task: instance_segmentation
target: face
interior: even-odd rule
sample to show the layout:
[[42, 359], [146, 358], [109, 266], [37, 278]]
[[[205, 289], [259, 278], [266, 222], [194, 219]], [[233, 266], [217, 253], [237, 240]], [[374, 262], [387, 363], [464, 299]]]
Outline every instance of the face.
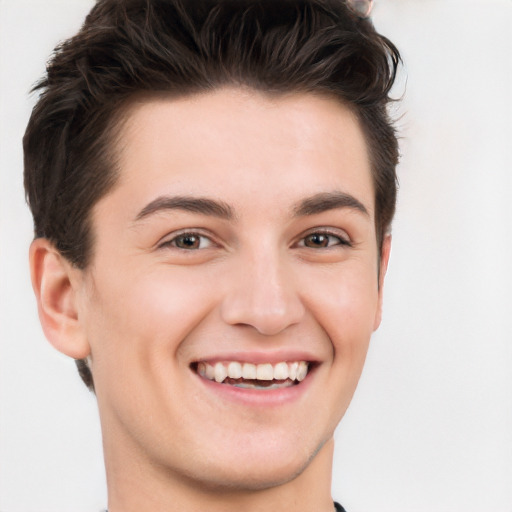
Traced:
[[334, 99], [305, 94], [271, 97], [247, 90], [225, 89], [178, 99], [156, 99], [133, 105], [120, 138], [119, 184], [92, 209], [95, 249], [92, 264], [80, 274], [78, 291], [79, 316], [89, 344], [108, 460], [129, 460], [214, 486], [259, 488], [287, 481], [303, 471], [331, 437], [350, 400], [360, 375], [371, 335], [380, 319], [379, 262], [374, 223], [374, 194], [364, 137], [352, 112]]

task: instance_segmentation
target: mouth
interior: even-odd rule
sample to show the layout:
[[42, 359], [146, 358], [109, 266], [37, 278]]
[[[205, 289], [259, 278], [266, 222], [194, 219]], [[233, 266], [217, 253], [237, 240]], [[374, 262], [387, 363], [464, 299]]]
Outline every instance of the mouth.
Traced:
[[245, 362], [231, 361], [227, 361], [212, 363], [202, 361], [197, 363], [192, 364], [192, 369], [202, 378], [228, 386], [245, 389], [262, 390], [280, 389], [298, 385], [306, 378], [310, 369], [311, 365], [308, 361], [280, 362], [275, 364], [267, 363], [254, 364]]

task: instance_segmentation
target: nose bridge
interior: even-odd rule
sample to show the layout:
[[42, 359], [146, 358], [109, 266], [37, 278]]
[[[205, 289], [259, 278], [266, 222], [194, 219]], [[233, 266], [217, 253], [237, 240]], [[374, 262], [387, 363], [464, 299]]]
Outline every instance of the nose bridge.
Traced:
[[253, 327], [262, 334], [267, 335], [277, 334], [289, 326], [299, 322], [304, 313], [304, 307], [297, 289], [290, 263], [277, 247], [269, 247], [268, 244], [257, 248], [247, 249], [244, 255], [239, 258], [235, 272], [225, 296], [222, 306], [222, 315], [225, 321], [232, 325], [248, 325]]

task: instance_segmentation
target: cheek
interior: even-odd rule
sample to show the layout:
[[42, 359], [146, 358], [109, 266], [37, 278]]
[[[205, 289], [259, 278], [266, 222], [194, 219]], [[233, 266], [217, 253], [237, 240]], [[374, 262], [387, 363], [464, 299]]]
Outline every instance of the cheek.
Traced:
[[[139, 274], [132, 272], [128, 279], [118, 279], [119, 272], [104, 276], [89, 303], [90, 307], [87, 328], [92, 350], [93, 363], [92, 368], [98, 397], [106, 421], [116, 421], [117, 416], [130, 424], [133, 417], [153, 415], [161, 408], [161, 415], [173, 414], [173, 407], [183, 404], [179, 387], [174, 380], [172, 407], [166, 410], [161, 404], [169, 404], [169, 376], [178, 375], [180, 371], [179, 350], [187, 336], [197, 327], [215, 304], [214, 290], [204, 286], [205, 276], [194, 278], [193, 273], [161, 266], [157, 271], [147, 270]], [[145, 426], [136, 422], [132, 426], [131, 435], [143, 437]], [[167, 426], [167, 419], [156, 423]]]
[[[148, 270], [142, 274], [132, 273], [125, 279], [113, 278], [105, 275], [96, 288], [95, 296], [90, 301], [90, 315], [87, 321], [88, 334], [92, 348], [93, 357], [102, 354], [110, 359], [115, 358], [120, 365], [123, 360], [136, 359], [141, 365], [148, 364], [161, 359], [172, 361], [172, 356], [186, 337], [202, 320], [214, 306], [215, 300], [214, 290], [204, 285], [206, 278], [176, 268], [166, 267], [154, 271]], [[118, 276], [120, 272], [111, 273]]]
[[348, 365], [358, 363], [362, 365], [373, 329], [375, 316], [378, 306], [377, 276], [367, 269], [363, 271], [357, 271], [357, 266], [351, 271], [340, 271], [323, 279], [323, 286], [317, 287], [317, 292], [309, 296], [310, 307], [318, 322], [326, 332], [333, 346], [335, 360], [342, 358], [337, 363]]
[[361, 376], [373, 328], [375, 313], [378, 304], [377, 275], [368, 270], [371, 266], [346, 265], [327, 275], [316, 276], [315, 293], [309, 292], [307, 296], [309, 310], [317, 323], [324, 331], [331, 345], [331, 359], [322, 371], [326, 392], [318, 405], [329, 419], [329, 431], [333, 432], [349, 405]]

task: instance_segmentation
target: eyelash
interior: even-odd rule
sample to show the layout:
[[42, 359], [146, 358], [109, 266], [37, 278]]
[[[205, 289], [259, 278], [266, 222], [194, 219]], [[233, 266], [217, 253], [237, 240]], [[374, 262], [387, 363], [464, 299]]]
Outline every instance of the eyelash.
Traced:
[[[208, 248], [216, 244], [213, 241], [210, 237], [199, 232], [193, 231], [186, 231], [174, 235], [172, 239], [167, 240], [163, 242], [159, 245], [159, 248], [166, 248], [171, 247], [179, 250], [188, 251], [199, 250]], [[186, 239], [187, 238], [194, 238], [199, 239], [199, 243], [201, 244], [201, 240], [206, 240], [209, 246], [205, 247], [180, 247], [177, 245], [177, 241]]]
[[[339, 246], [351, 247], [353, 245], [348, 238], [341, 236], [339, 232], [334, 232], [327, 229], [317, 229], [302, 236], [296, 246], [318, 250], [319, 249], [328, 249]], [[172, 239], [167, 240], [160, 244], [158, 248], [166, 248], [170, 247], [185, 251], [203, 250], [215, 245], [215, 242], [208, 236], [200, 232], [194, 231], [185, 231], [175, 235]], [[306, 246], [306, 240], [312, 236], [327, 237], [327, 246], [313, 247]], [[199, 239], [199, 247], [181, 247], [177, 245], [179, 239], [184, 240], [188, 238], [190, 239], [194, 238]], [[207, 240], [207, 247], [201, 247], [202, 241]], [[333, 239], [336, 240], [336, 243], [331, 243]]]
[[[346, 236], [342, 236], [339, 232], [334, 232], [328, 229], [316, 229], [311, 231], [302, 237], [299, 241], [298, 246], [307, 248], [316, 249], [328, 249], [339, 246], [351, 247], [352, 245], [351, 241]], [[325, 247], [309, 247], [305, 245], [306, 239], [313, 236], [327, 237], [328, 241], [328, 245]], [[329, 244], [332, 239], [338, 240], [333, 244]]]

